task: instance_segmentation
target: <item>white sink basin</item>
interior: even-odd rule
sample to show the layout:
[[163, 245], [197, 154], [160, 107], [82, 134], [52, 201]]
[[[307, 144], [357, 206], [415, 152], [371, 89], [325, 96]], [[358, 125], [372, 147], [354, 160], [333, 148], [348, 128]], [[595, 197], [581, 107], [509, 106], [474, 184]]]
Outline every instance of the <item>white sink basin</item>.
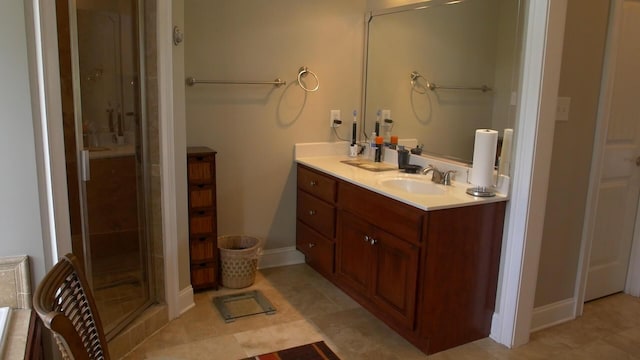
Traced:
[[397, 176], [381, 178], [378, 182], [381, 186], [391, 189], [406, 192], [415, 195], [440, 195], [445, 193], [443, 186], [434, 183], [430, 181], [428, 176], [423, 176], [419, 175], [415, 177], [401, 176]]

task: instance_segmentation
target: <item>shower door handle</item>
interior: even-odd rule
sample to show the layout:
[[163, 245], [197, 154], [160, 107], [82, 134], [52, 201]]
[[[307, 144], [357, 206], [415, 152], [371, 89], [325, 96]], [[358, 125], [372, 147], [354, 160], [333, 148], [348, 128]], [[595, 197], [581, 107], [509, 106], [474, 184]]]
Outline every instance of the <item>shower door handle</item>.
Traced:
[[81, 153], [81, 169], [82, 181], [89, 181], [91, 176], [90, 175], [90, 158], [89, 154], [90, 154], [89, 150], [82, 150]]

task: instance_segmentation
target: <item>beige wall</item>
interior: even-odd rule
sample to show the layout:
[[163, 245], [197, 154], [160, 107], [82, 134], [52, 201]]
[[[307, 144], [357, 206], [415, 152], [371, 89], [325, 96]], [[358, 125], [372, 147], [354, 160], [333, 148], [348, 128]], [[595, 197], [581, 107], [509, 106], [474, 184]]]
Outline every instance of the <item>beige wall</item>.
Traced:
[[[187, 144], [209, 146], [217, 151], [217, 177], [219, 234], [245, 234], [267, 238], [266, 248], [280, 248], [295, 245], [295, 210], [296, 202], [293, 148], [295, 143], [337, 140], [329, 126], [330, 109], [341, 109], [344, 120], [350, 119], [351, 110], [360, 108], [365, 0], [270, 0], [248, 0], [226, 1], [190, 0], [185, 3], [185, 75], [205, 79], [246, 80], [270, 81], [280, 76], [288, 85], [278, 88], [268, 85], [200, 85], [186, 88]], [[296, 79], [299, 66], [307, 66], [321, 79], [318, 92], [306, 93], [297, 85]], [[351, 129], [343, 125], [339, 130], [342, 137], [348, 137]]]
[[576, 279], [591, 159], [606, 35], [608, 19], [609, 2], [600, 0], [569, 0], [568, 3], [559, 96], [571, 98], [570, 121], [556, 123], [549, 188], [535, 302], [536, 307], [573, 297]]

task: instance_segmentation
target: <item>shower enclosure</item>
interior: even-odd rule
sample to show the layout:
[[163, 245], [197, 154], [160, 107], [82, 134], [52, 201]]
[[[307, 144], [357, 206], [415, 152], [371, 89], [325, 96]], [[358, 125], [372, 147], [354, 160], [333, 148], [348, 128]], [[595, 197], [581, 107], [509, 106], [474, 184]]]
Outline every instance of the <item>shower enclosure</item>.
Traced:
[[143, 0], [56, 0], [57, 12], [65, 145], [71, 219], [73, 253], [82, 256], [85, 268], [108, 339], [112, 338], [124, 327], [152, 303], [154, 298], [149, 245], [149, 186], [147, 124], [145, 111], [143, 35]]

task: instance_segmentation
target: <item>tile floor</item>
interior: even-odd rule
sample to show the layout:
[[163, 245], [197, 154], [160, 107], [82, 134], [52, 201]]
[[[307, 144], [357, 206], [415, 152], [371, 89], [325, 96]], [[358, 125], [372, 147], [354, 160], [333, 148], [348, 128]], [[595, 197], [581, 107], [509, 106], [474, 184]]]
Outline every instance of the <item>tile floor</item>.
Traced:
[[[212, 297], [243, 291], [226, 289], [197, 293], [195, 297], [196, 306], [160, 330], [137, 347], [124, 359], [238, 359], [320, 340], [324, 340], [342, 359], [428, 359], [425, 355], [370, 314], [329, 282], [305, 264], [261, 270], [257, 275], [255, 284], [250, 289], [260, 289], [278, 310], [276, 315], [256, 315], [225, 323], [212, 303]], [[534, 333], [529, 344], [511, 350], [488, 339], [484, 339], [429, 356], [433, 360], [454, 359], [458, 360], [473, 359], [640, 359], [640, 300], [627, 295], [620, 294], [586, 304], [584, 316], [577, 320]]]

